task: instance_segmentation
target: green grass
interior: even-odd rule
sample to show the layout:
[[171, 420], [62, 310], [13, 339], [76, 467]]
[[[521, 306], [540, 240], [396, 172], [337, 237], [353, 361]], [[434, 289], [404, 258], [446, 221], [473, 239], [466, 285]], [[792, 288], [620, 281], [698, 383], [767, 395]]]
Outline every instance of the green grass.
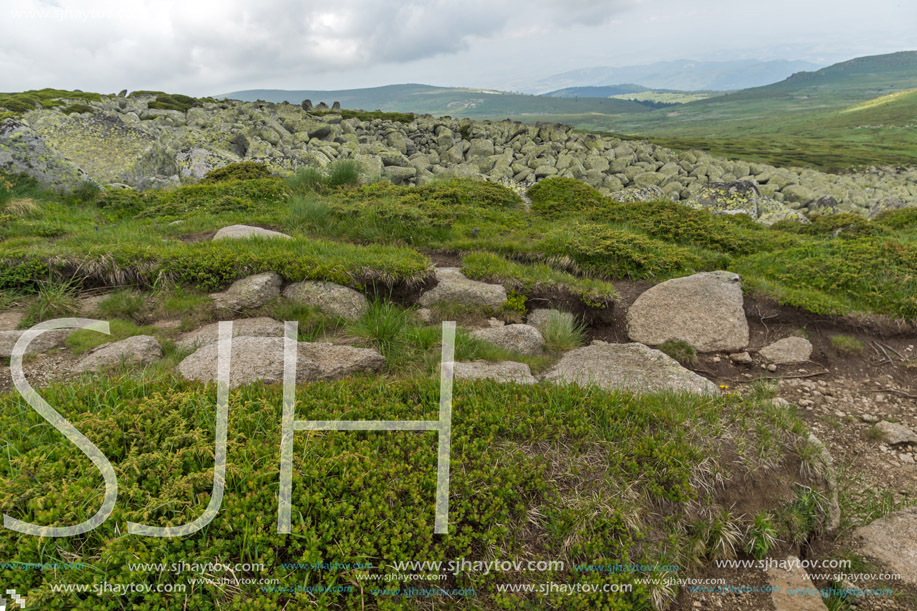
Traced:
[[137, 321], [141, 320], [148, 303], [148, 296], [131, 289], [121, 289], [107, 296], [99, 302], [98, 309], [101, 314], [109, 318], [119, 318]]
[[129, 320], [111, 319], [106, 318], [109, 323], [110, 334], [106, 335], [93, 330], [78, 330], [70, 334], [66, 340], [66, 344], [76, 356], [82, 354], [98, 346], [108, 343], [115, 342], [135, 336], [142, 335], [158, 335], [156, 328], [148, 326], [142, 327]]
[[90, 93], [51, 89], [43, 89], [41, 90], [33, 90], [17, 93], [0, 93], [0, 110], [5, 109], [13, 116], [17, 116], [37, 108], [51, 108], [65, 105], [63, 99], [81, 100], [85, 102], [101, 100], [101, 95], [94, 93]]
[[669, 340], [656, 347], [661, 351], [677, 361], [681, 364], [688, 367], [695, 365], [697, 362], [697, 356], [695, 348], [688, 343], [682, 340]]
[[539, 329], [545, 341], [545, 349], [554, 352], [564, 352], [580, 347], [586, 343], [586, 326], [584, 322], [578, 319], [572, 314], [564, 312], [552, 312], [543, 323]]
[[[355, 287], [412, 285], [428, 277], [431, 263], [422, 251], [460, 253], [464, 271], [472, 278], [501, 283], [526, 299], [575, 300], [588, 307], [607, 308], [617, 297], [613, 280], [661, 280], [707, 270], [727, 269], [742, 275], [746, 291], [822, 315], [877, 314], [912, 321], [917, 315], [917, 228], [909, 211], [895, 211], [871, 221], [845, 214], [818, 218], [809, 226], [780, 223], [770, 229], [739, 216], [721, 216], [669, 202], [623, 204], [599, 197], [577, 181], [554, 180], [534, 195], [550, 212], [528, 209], [516, 193], [497, 184], [446, 179], [416, 188], [380, 183], [352, 185], [352, 167], [342, 164], [332, 186], [330, 174], [306, 169], [287, 179], [261, 178], [185, 186], [168, 192], [104, 192], [65, 202], [18, 177], [4, 177], [0, 197], [30, 201], [20, 214], [1, 213], [8, 221], [0, 225], [0, 290], [35, 291], [42, 279], [75, 277], [93, 285], [149, 287], [159, 284], [180, 285], [206, 291], [221, 290], [232, 281], [254, 272], [275, 271], [287, 280], [325, 280]], [[279, 229], [293, 236], [293, 240], [207, 241], [217, 228], [238, 223]]]
[[854, 355], [861, 354], [865, 348], [865, 344], [860, 340], [851, 336], [841, 335], [832, 335], [830, 339], [832, 346], [840, 353], [844, 355]]
[[27, 308], [25, 315], [20, 324], [20, 328], [28, 328], [40, 322], [53, 319], [73, 316], [77, 312], [79, 304], [75, 295], [73, 283], [66, 281], [61, 282], [53, 280], [39, 281], [37, 293]]

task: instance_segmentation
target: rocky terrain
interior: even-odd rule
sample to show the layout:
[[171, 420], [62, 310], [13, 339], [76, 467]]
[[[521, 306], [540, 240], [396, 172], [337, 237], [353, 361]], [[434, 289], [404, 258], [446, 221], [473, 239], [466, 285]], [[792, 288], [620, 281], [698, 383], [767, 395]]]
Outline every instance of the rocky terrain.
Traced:
[[203, 177], [209, 170], [236, 161], [253, 159], [286, 174], [301, 166], [323, 167], [339, 159], [355, 159], [369, 175], [380, 175], [397, 184], [424, 184], [441, 175], [482, 178], [523, 189], [549, 175], [579, 179], [620, 201], [643, 201], [664, 198], [729, 213], [744, 212], [766, 223], [818, 213], [854, 212], [865, 215], [917, 204], [917, 168], [873, 168], [837, 175], [796, 167], [779, 167], [713, 157], [702, 151], [674, 151], [651, 144], [577, 132], [562, 124], [527, 125], [516, 122], [488, 122], [378, 113], [345, 113], [312, 107], [260, 102], [198, 101], [183, 111], [157, 108], [157, 93], [99, 97], [99, 101], [33, 110], [0, 123], [0, 169], [26, 172], [53, 186], [73, 186], [86, 179], [105, 185], [157, 188]]

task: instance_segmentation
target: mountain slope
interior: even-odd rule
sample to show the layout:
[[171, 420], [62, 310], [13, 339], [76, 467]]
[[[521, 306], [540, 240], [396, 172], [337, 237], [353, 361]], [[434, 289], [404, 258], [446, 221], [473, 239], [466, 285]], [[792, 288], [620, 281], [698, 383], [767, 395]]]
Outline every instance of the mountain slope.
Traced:
[[526, 90], [538, 93], [573, 87], [604, 86], [616, 83], [636, 83], [647, 88], [685, 90], [734, 90], [763, 85], [781, 80], [796, 72], [817, 69], [818, 65], [802, 61], [777, 60], [773, 61], [743, 60], [712, 62], [685, 60], [676, 60], [645, 65], [620, 67], [591, 67], [553, 75], [532, 83]]
[[385, 111], [481, 118], [532, 117], [536, 118], [543, 115], [572, 114], [596, 114], [600, 115], [644, 113], [650, 110], [647, 106], [629, 101], [604, 98], [573, 99], [544, 97], [472, 88], [448, 88], [414, 84], [406, 84], [363, 89], [329, 91], [309, 90], [251, 90], [234, 92], [218, 96], [246, 101], [264, 100], [277, 103], [284, 101], [297, 104], [304, 99], [309, 99], [316, 104], [322, 100], [330, 105], [334, 101], [340, 101], [343, 107]]

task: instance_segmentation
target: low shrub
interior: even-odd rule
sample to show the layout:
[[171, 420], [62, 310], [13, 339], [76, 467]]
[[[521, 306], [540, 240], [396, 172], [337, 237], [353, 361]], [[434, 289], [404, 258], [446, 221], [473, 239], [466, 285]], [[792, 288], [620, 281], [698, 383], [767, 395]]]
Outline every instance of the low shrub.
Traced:
[[917, 229], [917, 207], [912, 207], [894, 210], [888, 210], [879, 214], [872, 222], [896, 231]]
[[271, 178], [273, 174], [266, 165], [252, 161], [245, 161], [241, 162], [235, 162], [209, 171], [199, 182], [199, 184], [211, 184], [239, 180], [251, 180]]
[[590, 212], [601, 203], [604, 198], [596, 189], [578, 180], [561, 177], [549, 177], [534, 185], [528, 190], [527, 195], [532, 201], [532, 210], [537, 213], [549, 218], [559, 218], [572, 216]]

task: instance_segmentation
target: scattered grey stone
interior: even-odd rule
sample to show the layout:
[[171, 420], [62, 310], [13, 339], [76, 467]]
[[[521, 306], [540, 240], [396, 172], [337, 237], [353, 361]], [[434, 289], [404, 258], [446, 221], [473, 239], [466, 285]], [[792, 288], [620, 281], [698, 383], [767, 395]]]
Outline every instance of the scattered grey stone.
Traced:
[[[282, 337], [284, 333], [284, 323], [267, 317], [234, 320], [232, 326], [233, 337], [245, 336], [254, 337]], [[218, 335], [219, 323], [213, 323], [183, 335], [177, 343], [177, 347], [181, 350], [189, 350], [218, 341]]]
[[215, 306], [236, 311], [247, 308], [259, 308], [280, 295], [280, 290], [282, 283], [282, 278], [274, 272], [267, 272], [247, 277], [234, 282], [225, 292], [211, 294]]
[[140, 335], [127, 338], [123, 340], [98, 346], [89, 352], [75, 365], [74, 370], [77, 373], [91, 372], [125, 363], [134, 365], [147, 366], [153, 363], [162, 357], [162, 348], [157, 338], [145, 335]]
[[902, 424], [885, 421], [880, 421], [875, 426], [876, 431], [880, 434], [883, 441], [892, 446], [906, 443], [917, 444], [917, 433]]
[[673, 279], [654, 286], [640, 295], [627, 312], [628, 334], [631, 340], [649, 345], [659, 345], [670, 340], [679, 340], [687, 342], [699, 352], [740, 351], [748, 345], [749, 331], [743, 308], [743, 299], [739, 276], [730, 272], [718, 271], [700, 273], [691, 276]]
[[422, 294], [417, 302], [421, 305], [428, 307], [437, 303], [447, 303], [465, 306], [476, 306], [489, 308], [496, 311], [505, 303], [507, 296], [505, 288], [500, 285], [490, 284], [469, 279], [457, 268], [436, 268], [435, 273], [438, 284], [430, 290]]
[[539, 331], [534, 327], [522, 324], [503, 325], [474, 331], [470, 334], [476, 338], [493, 344], [505, 349], [527, 355], [539, 354], [544, 349], [544, 339]]
[[564, 355], [545, 377], [546, 381], [584, 385], [594, 384], [607, 390], [626, 390], [636, 393], [648, 393], [665, 391], [686, 392], [701, 394], [717, 394], [719, 390], [716, 384], [684, 368], [675, 360], [661, 352], [639, 343], [609, 344], [595, 342], [589, 346], [573, 350]]
[[772, 373], [777, 371], [778, 369], [776, 364], [771, 363], [766, 366], [767, 370]]
[[811, 356], [813, 348], [811, 343], [806, 338], [795, 336], [791, 336], [779, 340], [763, 348], [759, 352], [760, 355], [773, 364], [787, 364], [807, 361]]
[[858, 547], [858, 552], [880, 561], [891, 572], [899, 575], [902, 581], [909, 584], [917, 584], [917, 548], [914, 544], [917, 539], [917, 507], [912, 507], [887, 515], [855, 530], [853, 536], [862, 542], [862, 546]]
[[753, 363], [753, 359], [747, 351], [742, 351], [744, 352], [734, 353], [729, 355], [730, 360], [734, 363], [739, 364], [746, 365], [750, 365]]
[[470, 380], [487, 379], [505, 383], [510, 382], [522, 384], [533, 384], [537, 381], [532, 375], [530, 369], [527, 364], [510, 361], [493, 362], [481, 361], [473, 362], [456, 362], [454, 366], [454, 375], [456, 379], [465, 379]]
[[279, 238], [290, 239], [290, 236], [282, 233], [257, 227], [244, 225], [233, 225], [222, 228], [214, 235], [213, 240], [230, 239], [241, 239], [253, 237], [270, 238]]
[[[33, 339], [29, 344], [25, 354], [37, 354], [47, 352], [56, 348], [63, 346], [67, 338], [75, 330], [71, 329], [60, 329], [45, 331]], [[14, 347], [16, 343], [25, 331], [10, 330], [12, 331], [0, 331], [0, 357], [6, 358], [10, 358]]]
[[328, 282], [307, 281], [292, 284], [283, 289], [283, 296], [289, 300], [297, 303], [315, 307], [326, 314], [352, 320], [360, 318], [369, 307], [368, 301], [362, 293], [348, 287]]

